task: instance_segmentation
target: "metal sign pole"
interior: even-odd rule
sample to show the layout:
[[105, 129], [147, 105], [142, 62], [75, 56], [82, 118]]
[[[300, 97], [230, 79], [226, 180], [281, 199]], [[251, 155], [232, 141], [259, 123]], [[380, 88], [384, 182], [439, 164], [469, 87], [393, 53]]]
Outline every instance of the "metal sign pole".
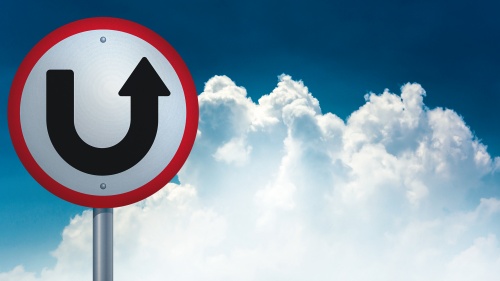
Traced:
[[94, 208], [93, 211], [93, 281], [113, 281], [113, 208]]

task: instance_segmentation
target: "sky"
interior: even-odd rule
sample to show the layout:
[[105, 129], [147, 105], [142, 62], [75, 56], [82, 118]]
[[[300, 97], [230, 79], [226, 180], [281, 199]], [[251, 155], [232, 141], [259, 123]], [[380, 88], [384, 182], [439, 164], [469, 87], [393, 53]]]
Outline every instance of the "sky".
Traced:
[[0, 112], [0, 280], [89, 280], [91, 276], [91, 210], [63, 201], [46, 191], [30, 177], [15, 154], [7, 127], [7, 101], [13, 76], [24, 57], [41, 38], [60, 26], [85, 17], [110, 16], [132, 20], [157, 32], [176, 49], [188, 66], [199, 94], [200, 120], [198, 136], [191, 154], [176, 180], [143, 202], [115, 209], [115, 278], [121, 280], [199, 279], [218, 280], [480, 280], [498, 280], [500, 257], [498, 220], [500, 216], [500, 126], [496, 121], [496, 106], [500, 105], [498, 68], [500, 57], [499, 21], [495, 17], [500, 5], [494, 2], [396, 1], [373, 2], [365, 1], [211, 1], [89, 1], [78, 3], [63, 1], [14, 3], [0, 2]]

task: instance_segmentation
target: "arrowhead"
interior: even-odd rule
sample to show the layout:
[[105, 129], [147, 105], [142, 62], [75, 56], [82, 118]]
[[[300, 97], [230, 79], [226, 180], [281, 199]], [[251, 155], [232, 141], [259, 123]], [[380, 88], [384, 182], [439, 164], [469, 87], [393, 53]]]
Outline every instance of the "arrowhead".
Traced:
[[160, 77], [146, 57], [143, 57], [140, 61], [120, 90], [119, 93], [120, 96], [169, 96], [170, 92]]

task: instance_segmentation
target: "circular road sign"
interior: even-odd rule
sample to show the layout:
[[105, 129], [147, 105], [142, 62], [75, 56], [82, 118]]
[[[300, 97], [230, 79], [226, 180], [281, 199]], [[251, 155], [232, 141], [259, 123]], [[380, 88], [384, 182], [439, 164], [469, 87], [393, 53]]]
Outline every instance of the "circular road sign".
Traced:
[[96, 208], [109, 208], [123, 206], [145, 199], [163, 187], [175, 176], [189, 155], [196, 136], [198, 121], [198, 104], [196, 90], [190, 74], [182, 59], [169, 43], [148, 28], [127, 20], [106, 17], [80, 20], [61, 27], [46, 36], [30, 51], [21, 64], [13, 80], [8, 103], [8, 119], [11, 138], [16, 151], [26, 169], [45, 188], [60, 198], [79, 205]]

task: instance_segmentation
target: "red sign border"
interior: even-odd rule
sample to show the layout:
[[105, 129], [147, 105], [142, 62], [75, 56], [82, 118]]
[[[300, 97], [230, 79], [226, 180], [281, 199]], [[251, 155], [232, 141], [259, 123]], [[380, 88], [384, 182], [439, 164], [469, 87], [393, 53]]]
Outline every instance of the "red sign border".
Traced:
[[[168, 42], [151, 30], [141, 25], [131, 21], [117, 18], [105, 17], [98, 17], [79, 20], [65, 25], [53, 31], [36, 44], [23, 60], [14, 77], [10, 92], [8, 103], [8, 124], [12, 142], [18, 156], [25, 167], [34, 179], [48, 191], [65, 200], [75, 204], [93, 208], [110, 208], [128, 205], [147, 198], [165, 186], [178, 172], [186, 160], [193, 146], [197, 132], [199, 113], [198, 101], [196, 89], [188, 68], [180, 56]], [[36, 63], [48, 50], [61, 41], [71, 36], [82, 32], [101, 29], [125, 32], [145, 40], [160, 52], [171, 64], [179, 77], [184, 93], [186, 105], [186, 123], [182, 139], [179, 147], [169, 164], [153, 179], [147, 183], [131, 191], [116, 195], [100, 196], [81, 193], [73, 190], [61, 184], [52, 178], [40, 167], [31, 154], [27, 146], [22, 132], [20, 116], [20, 109], [22, 93], [28, 77]]]

